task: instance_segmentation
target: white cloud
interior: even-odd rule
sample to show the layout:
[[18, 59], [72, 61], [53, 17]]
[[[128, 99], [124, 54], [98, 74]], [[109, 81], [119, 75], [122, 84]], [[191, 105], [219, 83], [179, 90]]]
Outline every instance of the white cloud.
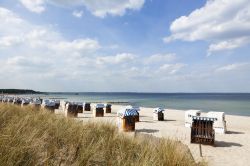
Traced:
[[81, 18], [83, 14], [83, 13], [82, 9], [81, 11], [74, 10], [76, 11], [73, 11], [72, 15], [78, 18]]
[[158, 78], [158, 75], [149, 68], [145, 67], [133, 66], [129, 68], [125, 68], [120, 71], [118, 75], [122, 75], [123, 77], [128, 78], [134, 80], [136, 80], [140, 82], [139, 84], [145, 80], [154, 79]]
[[175, 64], [165, 64], [161, 66], [160, 67], [158, 71], [158, 73], [175, 74], [179, 71], [185, 66], [187, 65], [181, 63], [177, 63]]
[[220, 67], [215, 70], [217, 72], [224, 72], [233, 71], [237, 70], [242, 69], [247, 66], [249, 66], [249, 63], [233, 63], [235, 64], [231, 64]]
[[0, 39], [0, 48], [3, 47], [8, 47], [19, 44], [20, 43], [24, 41], [20, 38], [16, 36], [5, 36], [1, 38]]
[[51, 48], [56, 50], [59, 51], [89, 51], [94, 50], [94, 51], [100, 48], [100, 46], [97, 40], [87, 38], [85, 39], [79, 39], [71, 41], [62, 41], [54, 44], [50, 46]]
[[0, 8], [0, 21], [3, 23], [0, 28], [0, 35], [3, 37], [0, 37], [0, 47], [11, 47], [18, 44], [23, 46], [28, 47], [35, 49], [41, 48], [50, 51], [62, 52], [63, 51], [77, 52], [81, 53], [85, 51], [93, 51], [97, 50], [101, 47], [98, 41], [94, 39], [87, 38], [79, 39], [75, 39], [71, 41], [65, 39], [62, 34], [50, 27], [34, 25], [22, 19], [14, 13], [4, 8]]
[[2, 22], [3, 20], [3, 23], [7, 23], [11, 24], [12, 23], [17, 24], [22, 22], [22, 20], [15, 14], [10, 11], [10, 10], [0, 7], [0, 18]]
[[[227, 73], [222, 71], [235, 71], [234, 75], [237, 79], [234, 86], [228, 88], [224, 91], [232, 89], [237, 90], [237, 86], [241, 90], [245, 90], [244, 84], [250, 80], [248, 75], [249, 65], [232, 64], [228, 66], [217, 67], [219, 72], [215, 72], [215, 66], [205, 65], [202, 64], [197, 68], [196, 64], [186, 67], [187, 65], [178, 61], [177, 55], [169, 53], [160, 53], [150, 56], [136, 55], [132, 53], [124, 52], [117, 53], [111, 48], [105, 48], [99, 43], [97, 39], [85, 38], [67, 40], [63, 34], [53, 27], [44, 25], [36, 25], [28, 21], [21, 18], [10, 10], [0, 7], [0, 20], [1, 24], [0, 29], [0, 64], [1, 68], [0, 73], [0, 86], [3, 88], [29, 88], [38, 90], [53, 91], [150, 91], [183, 91], [181, 90], [190, 91], [190, 87], [202, 91], [209, 89], [207, 87], [213, 90], [215, 86], [220, 87], [216, 83], [224, 88], [228, 80], [235, 80], [230, 72]], [[225, 75], [229, 78], [224, 82]], [[168, 86], [164, 83], [167, 82]]]
[[250, 37], [243, 37], [239, 38], [231, 40], [222, 41], [214, 44], [209, 45], [208, 54], [209, 55], [213, 52], [217, 51], [232, 50], [236, 48], [238, 48], [245, 45], [250, 42]]
[[250, 35], [250, 0], [239, 0], [235, 1], [229, 0], [208, 0], [206, 4], [202, 8], [194, 10], [192, 13], [187, 16], [182, 16], [174, 21], [172, 23], [170, 27], [171, 35], [168, 37], [164, 38], [164, 42], [169, 42], [175, 40], [194, 41], [203, 40], [207, 41], [211, 43], [209, 50], [210, 53], [214, 51], [232, 49], [240, 47], [249, 43]]
[[136, 57], [136, 56], [130, 53], [122, 53], [118, 54], [114, 56], [107, 56], [97, 57], [97, 64], [103, 65], [104, 64], [120, 64], [133, 63], [133, 62]]
[[48, 60], [50, 59], [45, 59], [38, 56], [28, 56], [30, 57], [24, 56], [17, 56], [9, 58], [8, 59], [6, 63], [7, 65], [12, 66], [12, 69], [15, 68], [19, 71], [27, 70], [27, 68], [29, 73], [31, 72], [28, 70], [32, 69], [34, 72], [34, 69], [38, 69], [40, 71], [44, 71], [48, 69], [53, 63], [53, 61]]
[[33, 12], [37, 13], [41, 13], [45, 11], [45, 5], [44, 7], [45, 3], [45, 0], [19, 0], [27, 9]]
[[[136, 80], [147, 79], [154, 75], [154, 77], [161, 77], [161, 74], [168, 75], [168, 73], [156, 73], [160, 65], [156, 64], [160, 59], [166, 62], [172, 58], [169, 54], [157, 54], [150, 57], [138, 56], [131, 53], [122, 52], [114, 55], [110, 55], [110, 50], [115, 51], [111, 48], [104, 48], [100, 44], [97, 39], [84, 38], [69, 40], [64, 37], [62, 33], [50, 26], [35, 25], [21, 18], [10, 10], [4, 8], [0, 8], [0, 21], [2, 24], [0, 28], [0, 52], [1, 50], [0, 62], [1, 70], [0, 86], [8, 89], [9, 85], [21, 88], [26, 88], [52, 90], [68, 90], [77, 87], [82, 90], [86, 89], [89, 90], [94, 87], [101, 90], [102, 87], [114, 87], [109, 84], [105, 85], [108, 82], [112, 81], [116, 82], [117, 88], [122, 84], [132, 87], [130, 84], [131, 80]], [[154, 64], [150, 64], [155, 70], [145, 65], [145, 60], [149, 58], [154, 59]], [[120, 79], [116, 79], [118, 75]], [[103, 81], [108, 79], [110, 81]]]
[[145, 59], [145, 64], [154, 64], [165, 63], [170, 62], [176, 59], [176, 55], [172, 53], [168, 53], [170, 54], [156, 54], [152, 55], [149, 57]]
[[95, 16], [102, 17], [102, 18], [108, 15], [112, 15], [117, 16], [115, 15], [121, 16], [125, 14], [126, 10], [140, 10], [144, 3], [144, 0], [111, 0], [107, 1], [91, 0], [83, 0], [83, 3], [91, 13], [95, 15]]
[[[101, 0], [103, 1], [97, 0], [71, 0], [73, 1], [65, 0], [19, 0], [27, 9], [33, 12], [40, 13], [44, 11], [45, 9], [45, 4], [47, 3], [55, 5], [64, 6], [84, 6], [94, 15], [102, 18], [108, 16], [106, 15], [121, 16], [125, 14], [127, 10], [140, 10], [144, 4], [145, 0]], [[81, 17], [83, 13], [75, 12], [72, 14], [77, 17]]]
[[[35, 25], [27, 21], [22, 19], [10, 10], [0, 7], [0, 22], [2, 23], [0, 27], [0, 46], [1, 54], [0, 58], [1, 70], [1, 76], [5, 76], [12, 75], [12, 81], [17, 82], [17, 74], [10, 72], [16, 71], [16, 73], [25, 72], [25, 75], [32, 75], [31, 79], [36, 79], [41, 76], [53, 76], [59, 75], [68, 76], [75, 71], [79, 70], [79, 64], [85, 64], [85, 59], [81, 57], [84, 56], [95, 57], [95, 52], [102, 47], [96, 39], [85, 38], [75, 39], [71, 41], [65, 39], [63, 35], [51, 27]], [[52, 69], [49, 72], [48, 69]]]
[[[23, 29], [28, 26], [21, 18], [14, 13], [7, 9], [0, 7], [0, 18], [1, 22], [0, 31], [0, 35], [2, 36], [9, 33], [9, 34], [14, 33], [18, 33], [22, 32], [19, 30], [23, 30]], [[14, 27], [16, 28], [11, 28]]]

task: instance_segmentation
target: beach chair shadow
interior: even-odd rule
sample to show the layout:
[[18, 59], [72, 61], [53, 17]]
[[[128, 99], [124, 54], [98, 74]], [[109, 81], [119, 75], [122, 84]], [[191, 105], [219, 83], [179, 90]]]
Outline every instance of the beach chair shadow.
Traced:
[[92, 117], [79, 116], [81, 117], [78, 116], [74, 118], [77, 119], [87, 119]]
[[157, 123], [155, 121], [143, 120], [139, 121], [141, 122], [150, 123]]
[[230, 147], [235, 146], [240, 147], [244, 146], [242, 144], [231, 142], [219, 141], [215, 141], [215, 147]]
[[226, 134], [246, 134], [244, 132], [240, 132], [232, 131], [227, 131]]
[[116, 116], [110, 116], [106, 114], [105, 113], [104, 117], [111, 117], [116, 118]]
[[175, 121], [177, 120], [169, 119], [165, 119], [163, 120], [167, 122], [167, 121], [171, 122], [169, 121]]
[[136, 132], [143, 133], [154, 133], [159, 132], [159, 130], [151, 129], [137, 129]]

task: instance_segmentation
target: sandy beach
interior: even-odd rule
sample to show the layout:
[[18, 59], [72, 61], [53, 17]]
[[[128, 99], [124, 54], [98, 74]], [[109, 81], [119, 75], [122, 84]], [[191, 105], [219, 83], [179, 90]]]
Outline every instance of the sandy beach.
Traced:
[[[202, 151], [203, 157], [200, 157], [198, 144], [190, 144], [190, 128], [184, 127], [184, 111], [178, 110], [168, 109], [165, 113], [165, 121], [153, 121], [152, 112], [152, 108], [141, 107], [140, 116], [140, 122], [136, 123], [136, 132], [145, 134], [149, 134], [158, 137], [162, 137], [167, 138], [176, 139], [180, 141], [188, 146], [195, 160], [198, 161], [204, 159], [211, 165], [219, 166], [228, 165], [234, 166], [237, 165], [247, 165], [250, 161], [250, 117], [227, 115], [226, 116], [228, 134], [215, 134], [215, 146], [202, 145]], [[85, 121], [108, 121], [116, 124], [117, 117], [116, 116], [116, 112], [124, 106], [118, 105], [112, 105], [112, 114], [105, 114], [104, 117], [93, 118], [92, 111], [90, 112], [85, 111], [84, 113], [79, 115], [77, 119]], [[62, 110], [58, 110], [57, 113], [62, 113]]]

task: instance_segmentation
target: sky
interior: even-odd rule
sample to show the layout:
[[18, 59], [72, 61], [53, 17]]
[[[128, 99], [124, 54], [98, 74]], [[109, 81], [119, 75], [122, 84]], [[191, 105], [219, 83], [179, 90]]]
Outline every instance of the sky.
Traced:
[[32, 89], [41, 91], [66, 92], [250, 92], [250, 0], [239, 0], [235, 1], [229, 0], [170, 0], [0, 0], [0, 88], [17, 88]]

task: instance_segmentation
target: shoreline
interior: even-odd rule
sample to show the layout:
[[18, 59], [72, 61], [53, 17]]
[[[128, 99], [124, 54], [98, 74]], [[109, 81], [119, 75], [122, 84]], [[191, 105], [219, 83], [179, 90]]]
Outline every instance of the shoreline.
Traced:
[[168, 109], [185, 110], [193, 109], [200, 110], [203, 112], [213, 111], [220, 112], [224, 112], [228, 115], [245, 116], [250, 118], [250, 94], [246, 96], [240, 96], [235, 95], [231, 96], [226, 95], [218, 96], [212, 94], [212, 97], [206, 95], [200, 96], [198, 93], [193, 96], [186, 96], [178, 93], [179, 97], [169, 96], [168, 95], [164, 96], [152, 96], [148, 95], [144, 96], [138, 92], [139, 95], [124, 96], [112, 94], [107, 96], [105, 93], [98, 93], [98, 95], [66, 95], [67, 94], [55, 95], [51, 94], [51, 95], [44, 94], [36, 95], [38, 94], [30, 95], [25, 94], [21, 95], [16, 95], [18, 96], [39, 98], [46, 99], [55, 99], [77, 102], [103, 103], [106, 103], [122, 105], [130, 105], [146, 107], [150, 108], [161, 107]]

